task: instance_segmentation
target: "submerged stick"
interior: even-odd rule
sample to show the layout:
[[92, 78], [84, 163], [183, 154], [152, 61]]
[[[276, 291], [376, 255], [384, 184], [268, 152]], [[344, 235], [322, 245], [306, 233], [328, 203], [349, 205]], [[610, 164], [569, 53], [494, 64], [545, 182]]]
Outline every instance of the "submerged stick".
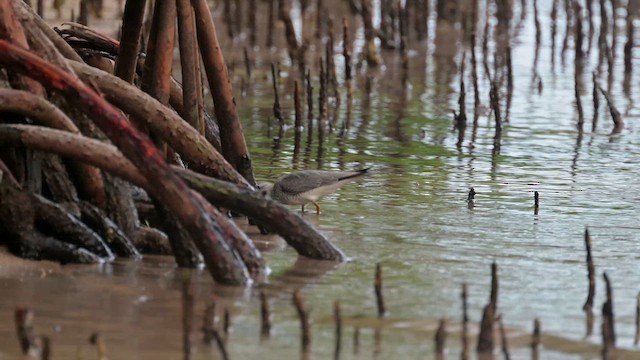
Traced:
[[634, 342], [634, 346], [637, 346], [640, 341], [640, 292], [637, 296], [636, 300], [636, 304], [635, 325], [635, 331]]
[[612, 119], [614, 126], [611, 133], [612, 135], [617, 134], [621, 132], [624, 126], [624, 122], [620, 113], [615, 106], [613, 100], [610, 96], [608, 92], [601, 87], [598, 88], [603, 95], [607, 103]]
[[550, 16], [551, 22], [551, 60], [552, 70], [555, 66], [555, 50], [556, 46], [557, 26], [558, 0], [553, 0], [552, 4], [552, 8]]
[[230, 312], [228, 308], [225, 308], [224, 312], [223, 321], [223, 332], [225, 336], [225, 338], [228, 338], [230, 332], [231, 324], [231, 316]]
[[242, 13], [243, 15], [242, 6], [244, 2], [245, 1], [238, 0], [234, 1], [235, 5], [234, 12], [234, 17], [233, 24], [236, 28], [237, 32], [240, 33], [242, 32]]
[[482, 317], [476, 350], [479, 356], [486, 356], [493, 353], [494, 345], [494, 331], [495, 315], [497, 307], [498, 285], [497, 265], [494, 260], [491, 266], [491, 290], [489, 303], [485, 306]]
[[593, 89], [592, 93], [593, 107], [592, 132], [595, 132], [597, 127], [598, 118], [599, 112], [599, 100], [598, 89], [599, 87], [596, 74], [594, 70], [592, 77]]
[[593, 4], [594, 0], [587, 0], [586, 5], [588, 16], [589, 31], [588, 36], [588, 53], [592, 52], [591, 51], [594, 33], [595, 33], [595, 29], [593, 20], [594, 14]]
[[483, 66], [485, 73], [485, 77], [490, 79], [491, 75], [489, 65], [488, 45], [489, 41], [489, 32], [491, 21], [489, 21], [490, 17], [489, 7], [485, 7], [485, 18], [483, 30], [482, 51], [482, 58]]
[[514, 81], [512, 59], [512, 49], [510, 44], [507, 44], [506, 51], [507, 78], [507, 89], [505, 109], [505, 122], [509, 121], [511, 107], [513, 95], [514, 87]]
[[541, 42], [541, 25], [539, 20], [539, 16], [537, 0], [534, 0], [533, 4], [534, 12], [535, 35], [535, 49], [539, 49]]
[[284, 120], [279, 100], [279, 96], [277, 83], [278, 81], [276, 75], [275, 67], [273, 63], [271, 63], [272, 83], [274, 94], [273, 113], [275, 117], [278, 121], [280, 126], [284, 126]]
[[257, 29], [256, 24], [257, 4], [257, 0], [249, 0], [248, 8], [248, 25], [250, 32], [249, 38], [251, 47], [255, 47], [256, 43], [256, 33]]
[[493, 307], [494, 307], [494, 312], [497, 308], [498, 294], [499, 287], [498, 274], [498, 267], [496, 262], [494, 261], [491, 265], [491, 285], [490, 302]]
[[90, 337], [89, 340], [90, 344], [94, 345], [96, 349], [97, 356], [99, 360], [106, 360], [108, 359], [107, 354], [106, 343], [102, 335], [98, 332], [94, 332]]
[[381, 264], [377, 263], [376, 265], [374, 285], [378, 314], [378, 318], [382, 318], [386, 312], [385, 307], [382, 290], [382, 273]]
[[604, 360], [614, 360], [616, 357], [616, 351], [615, 346], [616, 341], [614, 317], [613, 304], [613, 297], [612, 290], [609, 278], [606, 272], [602, 274], [606, 285], [606, 300], [602, 307], [602, 325], [603, 351], [602, 355]]
[[211, 344], [212, 341], [215, 341], [217, 347], [223, 360], [229, 360], [228, 350], [227, 352], [225, 341], [216, 327], [216, 305], [215, 301], [211, 301], [209, 305], [205, 308], [203, 320], [203, 325], [202, 329], [203, 335], [203, 339], [206, 344]]
[[534, 326], [532, 336], [531, 345], [530, 343], [531, 349], [531, 356], [532, 360], [538, 360], [539, 356], [539, 348], [541, 341], [540, 321], [537, 317], [534, 321]]
[[352, 79], [351, 56], [352, 58], [351, 49], [351, 44], [349, 36], [349, 31], [347, 18], [343, 17], [343, 52], [345, 72], [345, 85], [347, 89], [347, 106], [350, 106], [352, 99]]
[[334, 304], [334, 310], [335, 332], [335, 342], [334, 359], [337, 360], [340, 358], [341, 349], [342, 345], [342, 319], [340, 303], [337, 300]]
[[209, 344], [215, 339], [215, 333], [217, 332], [216, 325], [216, 303], [213, 299], [206, 307], [203, 314], [203, 323], [202, 327], [203, 339], [204, 343]]
[[577, 73], [574, 79], [574, 93], [576, 104], [576, 108], [578, 117], [577, 128], [578, 132], [582, 133], [583, 129], [584, 121], [584, 114], [582, 105], [579, 92], [579, 79]]
[[275, 23], [274, 19], [275, 15], [275, 6], [276, 0], [269, 0], [268, 2], [267, 0], [268, 6], [268, 18], [267, 27], [266, 46], [269, 50], [273, 45], [273, 36]]
[[462, 347], [461, 356], [461, 360], [467, 360], [469, 357], [469, 351], [468, 347], [469, 337], [469, 328], [468, 305], [468, 296], [467, 285], [465, 282], [462, 286], [462, 291], [461, 295], [462, 301], [462, 332], [461, 337]]
[[50, 360], [51, 358], [51, 351], [50, 338], [47, 336], [40, 336], [40, 341], [42, 345], [41, 358], [41, 360]]
[[359, 352], [359, 348], [360, 340], [359, 342], [360, 334], [360, 328], [356, 327], [354, 330], [353, 337], [353, 354], [358, 354]]
[[182, 276], [182, 308], [183, 348], [183, 359], [187, 360], [191, 358], [192, 351], [191, 334], [193, 327], [194, 308], [195, 304], [194, 297], [194, 291], [191, 282], [192, 273], [190, 269], [183, 269], [181, 274]]
[[571, 28], [573, 20], [573, 14], [572, 10], [571, 1], [565, 1], [564, 3], [565, 17], [566, 15], [565, 24], [565, 30], [561, 48], [560, 52], [561, 56], [561, 62], [564, 66], [566, 57], [565, 54], [568, 48], [569, 43], [569, 39], [573, 33]]
[[215, 332], [214, 334], [217, 346], [220, 352], [220, 354], [222, 358], [222, 360], [229, 360], [228, 349], [227, 351], [226, 345], [222, 337], [219, 332]]
[[499, 326], [500, 335], [501, 339], [501, 346], [504, 357], [505, 360], [510, 360], [510, 355], [508, 347], [507, 339], [502, 319], [502, 315], [498, 315], [497, 319]]
[[318, 96], [318, 102], [319, 122], [318, 126], [324, 127], [325, 119], [326, 121], [327, 103], [327, 73], [324, 65], [325, 63], [321, 56], [319, 60], [320, 66], [319, 80], [320, 84]]
[[302, 120], [302, 106], [301, 102], [300, 95], [298, 80], [294, 80], [294, 112], [295, 120], [294, 125], [296, 133], [300, 133], [303, 129]]
[[[407, 6], [405, 3], [404, 7], [401, 2], [397, 2], [398, 24], [400, 40], [400, 44], [399, 49], [401, 60], [401, 83], [404, 89], [408, 81], [409, 75], [409, 61], [406, 44], [407, 42], [408, 21]], [[464, 53], [463, 58], [464, 60]]]
[[598, 59], [597, 68], [600, 69], [602, 65], [605, 56], [607, 56], [608, 50], [607, 38], [609, 30], [609, 24], [608, 15], [606, 9], [606, 4], [605, 0], [599, 0], [600, 23], [600, 27], [598, 39]]
[[634, 41], [633, 37], [634, 31], [633, 20], [634, 22], [633, 7], [634, 1], [627, 1], [626, 34], [627, 40], [624, 46], [624, 69], [625, 75], [631, 74], [632, 69], [632, 50], [634, 46]]
[[588, 228], [585, 228], [584, 239], [586, 251], [587, 274], [588, 280], [588, 293], [587, 298], [583, 307], [583, 311], [587, 312], [591, 312], [593, 308], [594, 299], [595, 295], [595, 267], [593, 261], [591, 250], [591, 240]]
[[34, 319], [34, 315], [32, 311], [25, 307], [16, 307], [14, 314], [17, 335], [19, 340], [22, 352], [25, 355], [30, 354], [35, 355], [39, 354], [41, 350], [36, 337], [33, 323]]
[[308, 310], [305, 306], [303, 297], [300, 291], [296, 290], [293, 295], [293, 303], [295, 307], [300, 321], [301, 331], [301, 353], [307, 353], [310, 351], [311, 339], [311, 327]]
[[362, 3], [362, 10], [361, 12], [363, 20], [365, 37], [365, 42], [363, 51], [363, 55], [369, 67], [374, 68], [382, 64], [382, 60], [379, 53], [375, 42], [376, 32], [377, 32], [373, 24], [373, 0], [364, 0]]
[[323, 15], [325, 14], [325, 10], [323, 4], [323, 0], [317, 0], [316, 5], [316, 28], [315, 37], [319, 39], [320, 39], [323, 33], [323, 30], [322, 32], [324, 22], [323, 19]]
[[[338, 109], [340, 106], [340, 95], [335, 62], [334, 46], [333, 25], [333, 21], [329, 17], [327, 33], [328, 31], [328, 40], [325, 47], [325, 51], [327, 75], [327, 81], [328, 85], [330, 85], [332, 89], [331, 93], [335, 100], [334, 105], [335, 109]], [[333, 122], [336, 119], [332, 119]]]
[[583, 310], [586, 316], [585, 320], [586, 322], [586, 337], [591, 336], [593, 332], [594, 318], [593, 308], [593, 304], [595, 293], [595, 271], [591, 254], [591, 242], [589, 234], [587, 229], [585, 229], [585, 242], [587, 253], [587, 265], [589, 284], [587, 300], [583, 306]]
[[473, 120], [474, 128], [477, 127], [480, 111], [480, 99], [478, 82], [476, 53], [475, 49], [476, 43], [476, 36], [474, 32], [471, 35], [471, 74], [473, 86], [474, 94], [474, 115]]
[[266, 295], [263, 290], [260, 292], [261, 314], [261, 338], [265, 339], [270, 337], [271, 323], [271, 319], [269, 303]]
[[493, 142], [492, 154], [496, 155], [500, 153], [501, 145], [502, 121], [501, 117], [500, 104], [499, 94], [498, 83], [497, 79], [492, 79], [490, 87], [490, 99], [491, 107], [494, 113], [495, 131]]
[[465, 87], [464, 76], [466, 53], [463, 54], [460, 64], [459, 81], [459, 85], [460, 89], [458, 101], [459, 109], [459, 113], [454, 115], [455, 121], [454, 126], [454, 130], [457, 129], [458, 131], [458, 140], [456, 145], [458, 149], [460, 149], [464, 140], [465, 129], [467, 125], [466, 106], [466, 94]]
[[494, 345], [494, 309], [491, 302], [484, 307], [482, 319], [480, 324], [480, 328], [478, 337], [478, 341], [476, 349], [477, 354], [481, 357], [489, 355], [493, 353]]
[[[424, 40], [428, 35], [428, 28], [429, 10], [430, 2], [427, 0], [420, 0], [415, 3], [416, 10], [415, 8], [414, 27], [418, 41]], [[475, 6], [472, 9], [472, 13], [469, 21], [471, 22], [472, 26], [471, 32], [475, 31], [475, 26], [476, 16], [473, 16], [476, 8]], [[474, 5], [478, 6], [476, 2]]]
[[[311, 134], [313, 127], [313, 87], [311, 81], [310, 69], [307, 69], [305, 77], [306, 88], [307, 110], [307, 121], [308, 119], [307, 128], [309, 133]], [[308, 137], [311, 138], [311, 136]]]
[[444, 360], [444, 353], [446, 341], [447, 332], [446, 331], [446, 323], [445, 319], [440, 319], [438, 327], [434, 337], [435, 345], [435, 352], [437, 360]]
[[290, 13], [290, 5], [288, 0], [278, 0], [279, 14], [278, 18], [284, 23], [285, 33], [285, 37], [287, 45], [287, 49], [292, 63], [302, 66], [304, 62], [304, 55], [307, 47], [304, 44], [300, 45], [297, 40], [295, 28]]
[[[609, 47], [610, 53], [610, 58], [615, 60], [617, 48], [618, 28], [617, 21], [618, 23], [618, 16], [616, 15], [618, 4], [619, 6], [619, 0], [610, 0], [611, 12], [611, 29], [612, 33], [611, 40], [611, 46]], [[613, 67], [611, 63], [609, 65], [609, 71], [613, 72]], [[611, 90], [611, 86], [607, 89]], [[610, 73], [609, 76], [613, 75]]]
[[580, 68], [584, 59], [583, 42], [584, 44], [584, 36], [582, 22], [583, 24], [582, 7], [578, 1], [573, 1], [573, 10], [575, 17], [575, 25], [574, 30], [575, 34], [574, 37], [575, 45], [574, 43], [575, 51], [575, 59], [576, 69]]

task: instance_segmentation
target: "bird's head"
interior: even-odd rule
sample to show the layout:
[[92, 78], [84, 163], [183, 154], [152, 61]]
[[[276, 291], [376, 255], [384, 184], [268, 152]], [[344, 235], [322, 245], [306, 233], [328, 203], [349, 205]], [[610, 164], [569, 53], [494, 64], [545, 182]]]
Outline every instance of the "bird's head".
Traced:
[[272, 188], [273, 188], [274, 184], [270, 182], [264, 181], [260, 181], [262, 182], [257, 182], [258, 195], [264, 198], [270, 198]]

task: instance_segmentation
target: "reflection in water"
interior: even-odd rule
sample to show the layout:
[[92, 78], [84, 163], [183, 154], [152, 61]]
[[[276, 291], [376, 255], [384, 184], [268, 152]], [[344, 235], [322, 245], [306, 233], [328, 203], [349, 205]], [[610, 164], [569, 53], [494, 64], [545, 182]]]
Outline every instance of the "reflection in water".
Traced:
[[[555, 60], [556, 42], [557, 28], [557, 24], [558, 4], [559, 0], [553, 0], [551, 7], [550, 19], [551, 23], [551, 31], [550, 38], [551, 36], [550, 52], [551, 72], [555, 74]], [[590, 43], [591, 45], [591, 39]]]
[[180, 270], [182, 281], [182, 327], [183, 359], [191, 359], [192, 347], [191, 334], [193, 330], [194, 312], [194, 290], [192, 286], [192, 277], [193, 269], [182, 269]]
[[456, 147], [460, 153], [462, 150], [462, 145], [464, 141], [466, 126], [467, 128], [466, 107], [466, 92], [464, 79], [465, 77], [465, 66], [466, 52], [462, 54], [462, 58], [460, 62], [459, 89], [459, 99], [458, 97], [459, 115], [453, 110], [454, 122], [454, 126], [453, 131], [458, 130], [458, 139], [456, 145]]
[[296, 170], [300, 169], [299, 157], [300, 149], [301, 144], [302, 132], [297, 129], [295, 131], [293, 155], [292, 156], [292, 170]]
[[278, 128], [278, 132], [276, 136], [273, 138], [272, 143], [271, 150], [272, 148], [271, 162], [270, 162], [272, 166], [276, 164], [280, 156], [281, 150], [281, 143], [283, 139], [285, 132], [285, 128], [283, 124], [279, 124]]
[[361, 111], [361, 119], [357, 128], [355, 132], [356, 139], [360, 141], [366, 141], [367, 139], [366, 134], [368, 130], [368, 126], [371, 118], [371, 99], [373, 83], [373, 79], [368, 75], [365, 80], [365, 90], [363, 96]]
[[456, 75], [457, 71], [457, 66], [454, 59], [457, 54], [458, 49], [456, 45], [458, 43], [459, 35], [454, 23], [448, 20], [439, 18], [436, 24], [435, 38], [434, 40], [435, 46], [433, 55], [434, 65], [433, 69], [435, 84], [433, 102], [444, 104], [451, 102], [449, 98], [453, 92], [451, 87], [452, 81]]
[[582, 127], [578, 129], [574, 151], [574, 155], [572, 161], [571, 168], [571, 172], [572, 180], [573, 182], [577, 181], [575, 179], [577, 175], [578, 164], [578, 160], [579, 160], [582, 141], [583, 135]]
[[314, 100], [313, 95], [313, 87], [311, 79], [310, 70], [308, 69], [305, 76], [306, 91], [307, 107], [307, 133], [305, 149], [304, 154], [304, 158], [303, 162], [306, 168], [310, 162], [312, 149], [313, 139], [313, 131], [314, 127], [313, 118], [313, 104]]
[[373, 356], [374, 358], [378, 358], [382, 350], [382, 345], [381, 347], [382, 339], [382, 330], [379, 326], [374, 329], [374, 339], [373, 352]]
[[327, 274], [338, 269], [342, 264], [329, 261], [321, 261], [313, 260], [301, 257], [298, 257], [295, 263], [285, 271], [280, 274], [272, 276], [268, 284], [265, 285], [266, 289], [275, 290], [279, 293], [293, 292], [309, 285], [320, 281]]
[[594, 133], [596, 132], [598, 120], [599, 111], [599, 92], [598, 88], [599, 88], [597, 77], [597, 73], [594, 71], [592, 74], [592, 83], [593, 87], [592, 91], [593, 111], [592, 125], [591, 132]]
[[317, 157], [316, 159], [317, 169], [323, 169], [324, 161], [324, 153], [326, 149], [325, 143], [326, 129], [326, 125], [324, 120], [321, 117], [318, 121], [318, 136]]

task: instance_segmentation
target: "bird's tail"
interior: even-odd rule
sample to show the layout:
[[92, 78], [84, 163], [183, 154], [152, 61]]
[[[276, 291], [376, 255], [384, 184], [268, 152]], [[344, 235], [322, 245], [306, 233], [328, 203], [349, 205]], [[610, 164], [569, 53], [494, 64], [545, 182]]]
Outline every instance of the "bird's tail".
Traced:
[[354, 171], [350, 174], [340, 178], [339, 177], [339, 181], [341, 181], [353, 178], [359, 177], [364, 175], [368, 172], [370, 168], [365, 168], [363, 169]]

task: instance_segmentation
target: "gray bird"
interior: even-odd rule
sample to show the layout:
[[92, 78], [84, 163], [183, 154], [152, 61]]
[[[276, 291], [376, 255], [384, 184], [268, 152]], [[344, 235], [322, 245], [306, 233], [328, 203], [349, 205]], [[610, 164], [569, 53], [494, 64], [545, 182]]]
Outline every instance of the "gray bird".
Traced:
[[304, 206], [309, 203], [313, 203], [316, 208], [316, 214], [320, 214], [320, 207], [317, 201], [324, 196], [333, 193], [340, 187], [366, 174], [369, 168], [353, 171], [335, 171], [307, 170], [295, 172], [282, 176], [277, 179], [275, 183], [261, 182], [258, 185], [262, 194], [281, 203], [289, 205], [301, 205], [304, 213]]

